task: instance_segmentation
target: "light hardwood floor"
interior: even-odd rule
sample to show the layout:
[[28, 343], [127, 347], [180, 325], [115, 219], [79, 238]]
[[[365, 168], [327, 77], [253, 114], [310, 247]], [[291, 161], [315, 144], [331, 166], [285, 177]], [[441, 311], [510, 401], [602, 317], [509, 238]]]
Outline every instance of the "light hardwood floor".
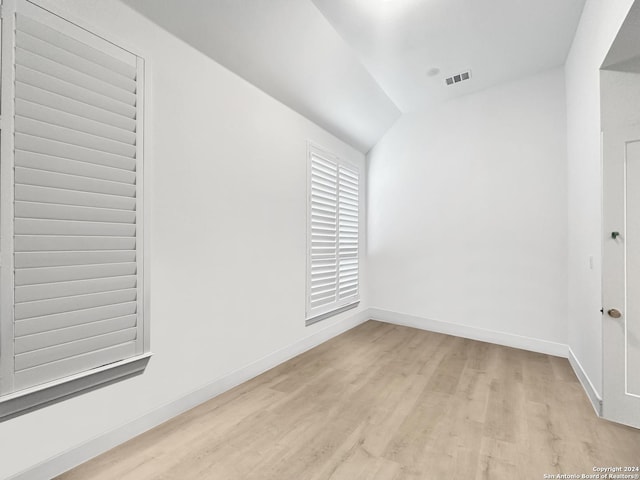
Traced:
[[593, 474], [593, 466], [640, 466], [640, 431], [598, 419], [566, 359], [408, 328], [370, 321], [233, 389], [59, 477], [65, 480], [88, 479], [97, 480], [130, 479], [295, 480], [542, 479], [544, 474]]

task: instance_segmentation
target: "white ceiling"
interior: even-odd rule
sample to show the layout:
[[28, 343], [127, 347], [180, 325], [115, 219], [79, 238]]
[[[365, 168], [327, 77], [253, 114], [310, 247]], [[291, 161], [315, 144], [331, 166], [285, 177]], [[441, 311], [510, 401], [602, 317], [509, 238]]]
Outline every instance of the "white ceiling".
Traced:
[[[403, 112], [409, 112], [563, 64], [571, 44], [585, 0], [178, 0], [122, 0], [155, 22], [274, 97], [364, 152], [369, 150]], [[444, 77], [471, 68], [472, 80], [450, 87], [445, 86]], [[440, 69], [440, 74], [428, 77], [427, 72], [434, 67]]]
[[[403, 113], [424, 108], [436, 102], [480, 90], [502, 82], [532, 74], [564, 64], [586, 0], [312, 0], [342, 36], [354, 49], [370, 72]], [[470, 68], [473, 80], [449, 87], [444, 85], [444, 78]], [[427, 75], [428, 70], [435, 67], [441, 69], [441, 74], [432, 78]]]
[[310, 0], [122, 0], [158, 24], [277, 99], [363, 152], [367, 152], [396, 120], [401, 113], [357, 58]]
[[640, 2], [635, 2], [632, 6], [609, 51], [601, 68], [633, 73], [640, 73]]

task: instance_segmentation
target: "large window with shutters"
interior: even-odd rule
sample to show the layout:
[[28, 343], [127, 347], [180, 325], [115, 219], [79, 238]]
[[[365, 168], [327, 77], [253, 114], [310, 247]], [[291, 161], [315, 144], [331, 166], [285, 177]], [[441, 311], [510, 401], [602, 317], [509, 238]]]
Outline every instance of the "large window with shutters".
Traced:
[[307, 277], [307, 300], [306, 323], [311, 324], [357, 305], [359, 298], [359, 229], [360, 181], [358, 168], [313, 145], [309, 145], [308, 154], [308, 232]]
[[142, 371], [149, 357], [149, 333], [146, 301], [143, 201], [143, 60], [128, 51], [25, 0], [4, 0], [2, 9], [0, 191], [0, 419], [73, 393]]

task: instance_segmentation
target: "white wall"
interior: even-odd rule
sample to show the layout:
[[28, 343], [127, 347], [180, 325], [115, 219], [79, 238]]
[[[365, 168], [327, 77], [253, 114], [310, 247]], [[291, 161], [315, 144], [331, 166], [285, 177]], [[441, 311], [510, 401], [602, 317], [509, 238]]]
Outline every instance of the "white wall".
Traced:
[[115, 0], [42, 0], [45, 4], [139, 53], [147, 60], [147, 168], [151, 168], [151, 347], [154, 355], [145, 374], [62, 402], [0, 424], [0, 478], [7, 477], [138, 418], [263, 357], [295, 343], [352, 315], [354, 311], [305, 328], [306, 182], [306, 140], [310, 140], [364, 167], [364, 156]]
[[[599, 311], [601, 307], [601, 190], [602, 186], [600, 144], [600, 86], [599, 69], [634, 0], [587, 0], [565, 67], [567, 102], [568, 201], [569, 221], [569, 271], [568, 292], [569, 296], [568, 337], [569, 346], [598, 396], [602, 393], [602, 319]], [[589, 257], [594, 257], [594, 268], [590, 270]]]
[[564, 78], [562, 69], [555, 69], [532, 77], [451, 101], [436, 109], [403, 116], [368, 156], [368, 248], [370, 297], [374, 307], [420, 317], [551, 342], [566, 343], [567, 286], [566, 146]]
[[640, 73], [625, 71], [602, 70], [600, 75], [601, 107], [601, 129], [604, 135], [603, 139], [606, 143], [607, 133], [618, 132], [622, 128], [626, 128], [640, 124], [640, 89]]

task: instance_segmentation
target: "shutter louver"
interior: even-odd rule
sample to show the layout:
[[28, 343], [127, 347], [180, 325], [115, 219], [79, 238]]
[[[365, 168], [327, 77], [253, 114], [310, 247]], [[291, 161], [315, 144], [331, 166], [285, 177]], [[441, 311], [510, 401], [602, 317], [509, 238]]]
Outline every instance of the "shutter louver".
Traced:
[[141, 309], [141, 264], [140, 172], [139, 145], [140, 111], [138, 58], [67, 22], [63, 32], [48, 25], [47, 12], [39, 11], [34, 15], [16, 13], [15, 68], [14, 283], [14, 389], [19, 390], [132, 357], [143, 352]]
[[358, 176], [357, 172], [340, 164], [339, 171], [339, 196], [338, 237], [339, 241], [338, 248], [338, 301], [357, 295], [359, 282], [358, 261], [358, 250], [359, 226], [358, 217], [359, 213]]
[[338, 269], [337, 260], [337, 216], [338, 208], [337, 199], [338, 173], [336, 165], [317, 156], [312, 156], [311, 165], [311, 248], [310, 297], [309, 303], [312, 310], [336, 302], [336, 282]]
[[358, 244], [359, 240], [358, 222], [359, 212], [359, 201], [358, 172], [331, 159], [312, 152], [310, 156], [310, 203], [309, 214], [310, 233], [307, 317], [311, 317], [325, 313], [349, 303], [358, 298], [359, 272]]

